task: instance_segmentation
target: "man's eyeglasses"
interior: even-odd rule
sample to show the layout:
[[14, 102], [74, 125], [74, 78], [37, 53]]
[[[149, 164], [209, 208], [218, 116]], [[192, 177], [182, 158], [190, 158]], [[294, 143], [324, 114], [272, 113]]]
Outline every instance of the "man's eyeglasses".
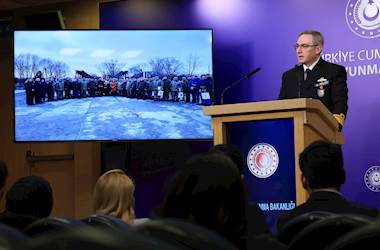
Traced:
[[305, 44], [298, 44], [294, 45], [295, 50], [296, 49], [301, 48], [302, 49], [306, 49], [310, 47], [314, 47], [318, 45], [313, 44], [315, 45]]

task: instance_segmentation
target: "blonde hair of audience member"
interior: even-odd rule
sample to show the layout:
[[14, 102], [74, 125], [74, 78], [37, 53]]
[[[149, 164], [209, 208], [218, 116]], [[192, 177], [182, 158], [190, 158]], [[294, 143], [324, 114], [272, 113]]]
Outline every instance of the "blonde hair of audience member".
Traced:
[[134, 191], [135, 187], [133, 181], [120, 169], [113, 169], [103, 174], [97, 181], [94, 189], [93, 198], [93, 202], [95, 213], [99, 213], [111, 215], [117, 217], [130, 224], [132, 224], [135, 217], [134, 204]]

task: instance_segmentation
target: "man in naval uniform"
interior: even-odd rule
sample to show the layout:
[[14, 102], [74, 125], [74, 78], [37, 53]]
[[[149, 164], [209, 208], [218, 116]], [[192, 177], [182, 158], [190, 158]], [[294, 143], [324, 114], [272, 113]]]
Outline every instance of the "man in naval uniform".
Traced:
[[339, 65], [327, 62], [321, 58], [321, 54], [324, 43], [323, 35], [319, 32], [314, 30], [306, 30], [299, 34], [295, 47], [299, 65], [285, 72], [282, 77], [282, 84], [279, 96], [279, 99], [304, 98], [310, 98], [319, 99], [329, 110], [334, 116], [338, 122], [341, 130], [344, 123], [348, 108], [347, 104], [348, 100], [347, 75], [345, 68]]

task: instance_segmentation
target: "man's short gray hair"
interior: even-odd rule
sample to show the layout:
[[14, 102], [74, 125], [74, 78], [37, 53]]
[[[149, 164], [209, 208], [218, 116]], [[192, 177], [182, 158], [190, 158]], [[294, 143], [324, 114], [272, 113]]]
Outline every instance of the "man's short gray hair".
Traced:
[[313, 44], [315, 45], [319, 45], [323, 46], [324, 44], [324, 40], [323, 36], [319, 31], [313, 30], [306, 30], [299, 33], [298, 37], [300, 37], [302, 35], [312, 35], [313, 39]]

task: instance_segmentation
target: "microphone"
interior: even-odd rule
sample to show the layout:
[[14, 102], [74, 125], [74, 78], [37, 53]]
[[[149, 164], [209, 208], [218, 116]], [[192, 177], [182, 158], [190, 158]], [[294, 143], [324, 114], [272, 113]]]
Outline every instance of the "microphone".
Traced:
[[299, 67], [298, 69], [299, 65], [297, 63], [295, 66], [296, 71], [297, 69], [296, 73], [298, 85], [298, 98], [302, 97], [301, 96], [301, 83], [302, 81], [301, 82], [300, 72], [301, 74]]
[[244, 76], [233, 83], [224, 88], [221, 94], [221, 104], [220, 102], [221, 106], [224, 102], [224, 98], [223, 100], [224, 94], [228, 89], [229, 89], [237, 84], [243, 80], [244, 80], [251, 77], [251, 76], [255, 74], [262, 69], [259, 67], [246, 74]]

